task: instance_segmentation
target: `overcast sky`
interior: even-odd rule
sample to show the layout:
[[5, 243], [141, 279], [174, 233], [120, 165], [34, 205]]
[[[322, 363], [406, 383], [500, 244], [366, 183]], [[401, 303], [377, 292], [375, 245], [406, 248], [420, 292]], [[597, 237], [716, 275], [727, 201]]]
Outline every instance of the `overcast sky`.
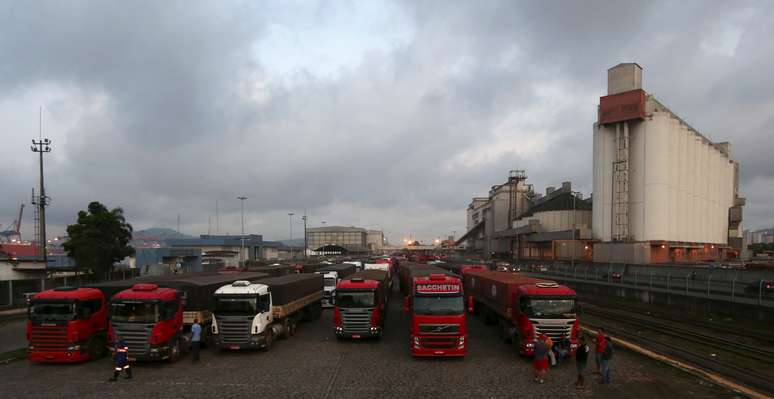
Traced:
[[[591, 192], [592, 130], [599, 96], [606, 93], [606, 69], [620, 62], [638, 62], [644, 69], [644, 88], [714, 141], [731, 141], [733, 157], [741, 162], [745, 228], [774, 227], [774, 2], [682, 1], [460, 2], [292, 1], [130, 1], [0, 1], [0, 223], [7, 227], [37, 184], [37, 156], [29, 150], [30, 140], [38, 137], [38, 108], [43, 107], [43, 134], [54, 141], [46, 160], [49, 233], [59, 234], [91, 200], [122, 209], [135, 228], [174, 227], [179, 213], [182, 233], [204, 234], [211, 216], [214, 234], [216, 200], [220, 209], [220, 232], [240, 233], [239, 196], [245, 195], [246, 230], [275, 240], [289, 237], [288, 212], [308, 212], [310, 225], [351, 225], [384, 229], [393, 243], [409, 234], [425, 241], [465, 229], [465, 209], [472, 196], [485, 195], [491, 185], [504, 182], [510, 169], [524, 169], [537, 190], [569, 180], [587, 195]], [[23, 229], [24, 238], [33, 238], [32, 211], [26, 208]], [[295, 216], [294, 237], [302, 228]]]

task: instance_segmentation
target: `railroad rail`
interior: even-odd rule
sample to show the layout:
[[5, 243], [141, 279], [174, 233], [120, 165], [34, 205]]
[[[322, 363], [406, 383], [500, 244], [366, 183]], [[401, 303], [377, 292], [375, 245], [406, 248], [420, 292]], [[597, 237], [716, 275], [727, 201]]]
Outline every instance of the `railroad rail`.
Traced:
[[[764, 394], [774, 396], [774, 380], [771, 375], [765, 375], [750, 367], [743, 367], [732, 363], [727, 359], [720, 360], [689, 349], [674, 341], [682, 341], [718, 349], [723, 352], [730, 352], [736, 355], [756, 362], [774, 365], [774, 351], [765, 348], [757, 347], [714, 335], [698, 332], [685, 327], [661, 322], [618, 311], [602, 310], [590, 307], [583, 312], [604, 322], [604, 323], [589, 322], [587, 318], [583, 324], [588, 328], [604, 327], [609, 334], [645, 348], [661, 355], [666, 356], [711, 372], [730, 380], [758, 391]], [[672, 342], [642, 335], [643, 330], [655, 332], [660, 335], [673, 338]]]

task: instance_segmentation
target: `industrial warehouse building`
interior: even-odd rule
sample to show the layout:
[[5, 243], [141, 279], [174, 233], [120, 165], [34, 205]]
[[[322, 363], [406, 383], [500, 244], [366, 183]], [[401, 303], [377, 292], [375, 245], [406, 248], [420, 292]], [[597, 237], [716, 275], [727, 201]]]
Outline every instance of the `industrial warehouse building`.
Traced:
[[465, 243], [467, 250], [487, 256], [523, 260], [584, 260], [605, 263], [648, 264], [713, 262], [738, 259], [743, 255], [742, 210], [745, 200], [739, 196], [739, 164], [731, 158], [731, 144], [711, 141], [642, 89], [642, 68], [635, 63], [624, 63], [608, 69], [608, 94], [600, 98], [598, 118], [593, 128], [593, 195], [585, 201], [581, 194], [573, 192], [568, 181], [560, 189], [548, 188], [544, 197], [534, 192], [523, 171], [512, 171], [506, 183], [492, 187], [488, 197], [474, 197], [467, 208], [467, 231], [456, 244]]
[[600, 98], [598, 120], [593, 129], [593, 238], [598, 241], [594, 246], [594, 261], [641, 264], [650, 263], [713, 261], [738, 257], [742, 244], [740, 228], [744, 199], [738, 197], [739, 164], [731, 158], [730, 143], [714, 143], [700, 133], [642, 89], [642, 69], [638, 64], [628, 63], [618, 65], [608, 70], [608, 95]]
[[306, 234], [307, 248], [314, 253], [316, 251], [324, 252], [320, 248], [329, 247], [340, 247], [339, 252], [356, 253], [377, 252], [381, 252], [385, 244], [385, 240], [383, 232], [379, 230], [368, 230], [364, 228], [349, 226], [326, 226], [324, 227], [308, 228]]

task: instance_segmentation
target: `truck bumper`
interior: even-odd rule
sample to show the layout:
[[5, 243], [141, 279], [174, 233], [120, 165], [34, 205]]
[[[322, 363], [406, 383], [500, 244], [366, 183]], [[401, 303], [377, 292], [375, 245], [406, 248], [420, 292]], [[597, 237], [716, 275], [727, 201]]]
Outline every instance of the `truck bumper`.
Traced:
[[352, 332], [337, 328], [334, 330], [337, 337], [342, 338], [360, 339], [363, 338], [376, 338], [382, 335], [382, 327], [373, 327], [367, 332]]
[[28, 355], [28, 359], [33, 362], [54, 363], [74, 363], [87, 361], [91, 359], [88, 354], [79, 350], [69, 350], [60, 352], [42, 351], [29, 350]]
[[[128, 354], [128, 361], [160, 361], [169, 359], [172, 350], [170, 344], [165, 344], [153, 346], [146, 352], [139, 353], [130, 351]], [[112, 354], [115, 350], [114, 347], [110, 345], [109, 349]]]
[[258, 349], [266, 347], [266, 338], [265, 334], [258, 334], [256, 335], [251, 335], [243, 342], [233, 343], [235, 342], [225, 342], [221, 339], [220, 335], [213, 335], [215, 344], [217, 348], [224, 349], [235, 350], [254, 349]]

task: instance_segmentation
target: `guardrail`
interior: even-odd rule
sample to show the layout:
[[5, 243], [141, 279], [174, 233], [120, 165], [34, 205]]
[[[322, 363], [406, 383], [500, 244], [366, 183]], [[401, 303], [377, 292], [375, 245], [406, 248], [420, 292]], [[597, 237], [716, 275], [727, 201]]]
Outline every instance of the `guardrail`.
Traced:
[[752, 305], [768, 308], [774, 308], [774, 287], [770, 286], [771, 281], [759, 280], [752, 282], [741, 281], [735, 277], [731, 279], [716, 278], [710, 273], [697, 274], [696, 271], [688, 270], [684, 273], [669, 271], [660, 271], [655, 267], [647, 272], [643, 272], [637, 269], [630, 271], [625, 270], [619, 271], [612, 267], [607, 267], [598, 265], [554, 263], [521, 267], [522, 271], [550, 277], [568, 279], [585, 282], [617, 286], [651, 292], [656, 292], [694, 297], [703, 297], [715, 300]]

